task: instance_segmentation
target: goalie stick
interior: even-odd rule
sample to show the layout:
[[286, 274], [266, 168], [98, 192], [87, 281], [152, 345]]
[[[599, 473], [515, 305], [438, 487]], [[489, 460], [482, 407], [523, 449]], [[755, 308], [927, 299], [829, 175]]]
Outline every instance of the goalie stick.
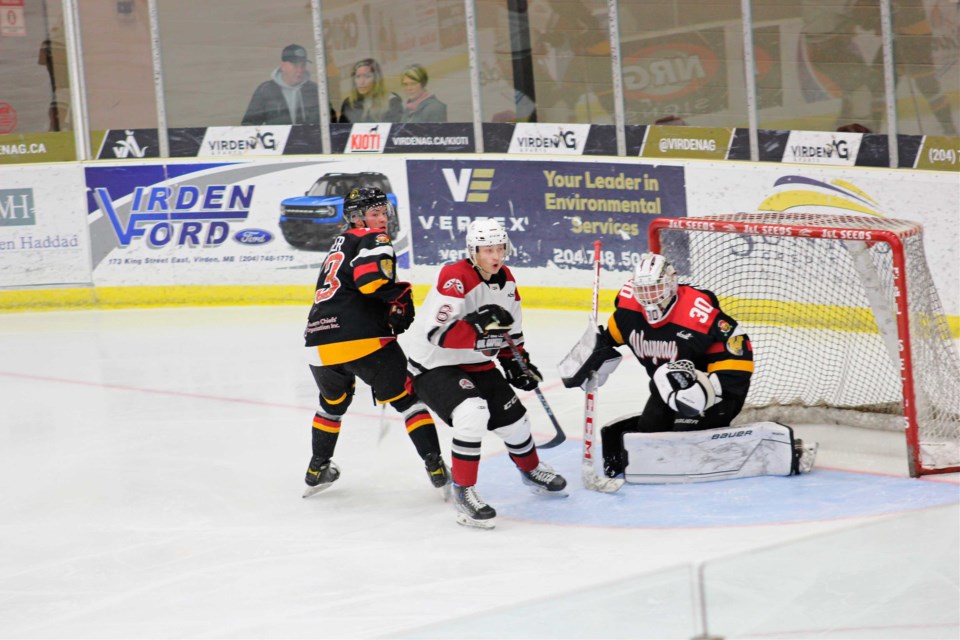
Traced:
[[[597, 373], [592, 371], [585, 385], [586, 395], [585, 399], [583, 445], [581, 475], [584, 487], [590, 490], [607, 493], [617, 492], [624, 483], [623, 479], [608, 478], [597, 474], [592, 451], [594, 442], [595, 432], [597, 385]], [[592, 301], [591, 324], [596, 328], [598, 319], [600, 276], [600, 259], [602, 243], [599, 239], [594, 242], [594, 277]]]
[[[552, 439], [545, 443], [536, 445], [538, 449], [548, 449], [558, 446], [566, 440], [566, 436], [559, 424], [544, 395], [538, 386], [534, 390], [542, 406], [549, 418], [555, 430], [556, 434]], [[505, 334], [504, 337], [511, 351], [512, 357], [518, 363], [524, 375], [533, 378], [515, 342], [509, 334]]]

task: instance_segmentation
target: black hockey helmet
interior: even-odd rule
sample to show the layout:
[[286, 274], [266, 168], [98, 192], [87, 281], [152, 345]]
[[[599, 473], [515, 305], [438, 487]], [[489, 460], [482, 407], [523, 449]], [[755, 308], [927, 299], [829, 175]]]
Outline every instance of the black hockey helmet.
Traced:
[[363, 223], [365, 212], [370, 208], [378, 206], [387, 206], [389, 216], [391, 207], [386, 195], [380, 189], [373, 187], [358, 187], [351, 190], [344, 200], [343, 212], [345, 217], [352, 226], [358, 223]]

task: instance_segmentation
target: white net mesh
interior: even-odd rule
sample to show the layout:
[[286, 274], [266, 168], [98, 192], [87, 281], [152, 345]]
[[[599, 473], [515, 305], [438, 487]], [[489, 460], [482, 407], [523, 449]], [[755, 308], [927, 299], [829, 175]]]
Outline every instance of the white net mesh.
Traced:
[[[872, 231], [893, 231], [903, 241], [906, 269], [912, 383], [916, 400], [920, 465], [914, 474], [960, 467], [960, 359], [926, 262], [920, 225], [907, 221], [855, 216], [770, 212], [710, 216], [693, 219], [717, 221], [712, 230], [660, 229], [661, 252], [671, 260], [684, 280], [717, 293], [726, 312], [744, 324], [753, 343], [756, 368], [743, 417], [839, 423], [904, 429], [904, 398], [900, 359], [901, 337], [897, 332], [893, 248]], [[846, 230], [829, 238], [811, 238], [812, 227]], [[723, 222], [750, 224], [747, 234]]]

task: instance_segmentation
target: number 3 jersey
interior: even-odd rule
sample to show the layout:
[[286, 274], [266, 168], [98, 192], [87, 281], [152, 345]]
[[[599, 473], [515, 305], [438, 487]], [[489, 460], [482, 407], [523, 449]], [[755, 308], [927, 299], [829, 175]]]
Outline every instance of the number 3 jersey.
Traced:
[[321, 365], [330, 365], [352, 361], [377, 351], [395, 338], [387, 321], [390, 303], [405, 289], [395, 282], [395, 252], [389, 235], [380, 229], [359, 228], [349, 230], [335, 239], [321, 268], [316, 287], [314, 303], [310, 310], [304, 335], [306, 347], [316, 347]]
[[419, 312], [413, 329], [404, 335], [404, 350], [409, 356], [411, 374], [417, 375], [427, 370], [443, 366], [460, 366], [469, 370], [481, 370], [493, 368], [498, 349], [507, 347], [503, 338], [492, 335], [480, 337], [469, 322], [463, 320], [464, 316], [478, 310], [482, 305], [495, 304], [508, 311], [514, 320], [509, 333], [518, 345], [523, 343], [520, 296], [512, 273], [505, 265], [487, 281], [483, 280], [477, 270], [467, 258], [445, 266], [440, 271], [436, 285], [431, 289]]
[[754, 367], [752, 349], [749, 339], [737, 322], [721, 310], [716, 296], [711, 292], [686, 285], [679, 285], [676, 300], [666, 320], [653, 326], [648, 322], [640, 304], [634, 298], [631, 284], [627, 283], [620, 291], [615, 301], [616, 309], [608, 321], [607, 332], [618, 345], [627, 344], [652, 379], [655, 370], [663, 363], [680, 360], [690, 360], [698, 370], [719, 375], [725, 398], [746, 396]]

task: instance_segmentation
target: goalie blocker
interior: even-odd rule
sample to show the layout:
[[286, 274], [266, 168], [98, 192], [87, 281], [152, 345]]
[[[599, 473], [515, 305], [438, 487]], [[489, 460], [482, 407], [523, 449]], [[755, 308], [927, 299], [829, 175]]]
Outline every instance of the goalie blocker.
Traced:
[[761, 476], [789, 476], [809, 472], [813, 466], [818, 447], [816, 443], [805, 445], [801, 439], [795, 437], [791, 427], [775, 422], [759, 422], [743, 425], [685, 432], [626, 433], [622, 436], [626, 461], [624, 477], [628, 483], [647, 484], [689, 483]]

